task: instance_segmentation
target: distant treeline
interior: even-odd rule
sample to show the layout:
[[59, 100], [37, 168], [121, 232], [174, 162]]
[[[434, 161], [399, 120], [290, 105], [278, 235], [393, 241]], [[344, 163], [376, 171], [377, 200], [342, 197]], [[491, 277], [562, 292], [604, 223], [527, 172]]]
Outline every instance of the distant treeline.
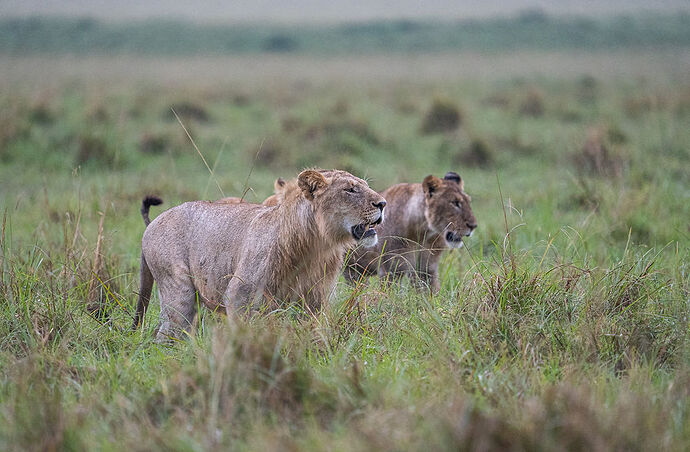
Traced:
[[519, 49], [602, 49], [632, 47], [690, 46], [690, 14], [648, 14], [595, 19], [587, 17], [551, 17], [539, 11], [530, 11], [509, 18], [451, 21], [380, 21], [335, 25], [307, 25], [293, 26], [269, 24], [229, 24], [217, 25], [157, 20], [117, 23], [105, 22], [87, 18], [78, 19], [34, 17], [0, 20], [0, 54], [72, 54], [113, 53], [173, 55], [278, 52], [294, 52], [316, 54], [396, 52], [433, 52], [455, 50], [500, 51]]

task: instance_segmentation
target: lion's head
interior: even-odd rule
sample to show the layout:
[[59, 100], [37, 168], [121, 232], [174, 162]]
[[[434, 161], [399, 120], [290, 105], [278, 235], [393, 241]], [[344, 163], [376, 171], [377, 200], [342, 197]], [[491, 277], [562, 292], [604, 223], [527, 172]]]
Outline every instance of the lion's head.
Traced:
[[[365, 181], [354, 176], [347, 172], [335, 170], [331, 171], [305, 170], [297, 177], [297, 184], [299, 188], [299, 195], [304, 197], [311, 202], [317, 223], [324, 234], [330, 237], [337, 237], [339, 242], [354, 242], [367, 248], [376, 245], [378, 238], [375, 227], [383, 221], [383, 213], [386, 202], [384, 198], [369, 187]], [[296, 196], [294, 190], [284, 190], [282, 197]]]
[[477, 226], [477, 222], [470, 205], [471, 199], [463, 190], [464, 185], [460, 176], [454, 172], [448, 172], [443, 179], [430, 175], [425, 178], [422, 184], [425, 196], [425, 215], [429, 228], [433, 231], [442, 235], [449, 248], [460, 248], [463, 244], [463, 237], [469, 237]]

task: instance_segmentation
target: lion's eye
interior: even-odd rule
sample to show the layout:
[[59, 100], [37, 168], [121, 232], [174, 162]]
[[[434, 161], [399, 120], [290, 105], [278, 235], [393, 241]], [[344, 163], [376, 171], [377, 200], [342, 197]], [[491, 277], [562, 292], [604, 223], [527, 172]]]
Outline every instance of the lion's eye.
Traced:
[[356, 193], [356, 189], [353, 187], [347, 187], [349, 188], [345, 188], [344, 190], [349, 193]]

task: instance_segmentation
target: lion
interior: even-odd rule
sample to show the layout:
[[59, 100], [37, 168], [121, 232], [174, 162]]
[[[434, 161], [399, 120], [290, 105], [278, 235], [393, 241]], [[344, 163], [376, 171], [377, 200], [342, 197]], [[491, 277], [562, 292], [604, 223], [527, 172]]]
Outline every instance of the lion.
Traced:
[[[472, 198], [464, 192], [464, 182], [458, 174], [450, 171], [441, 179], [432, 175], [427, 176], [422, 183], [404, 183], [392, 186], [380, 194], [390, 202], [387, 208], [386, 221], [378, 228], [380, 240], [378, 246], [367, 249], [357, 247], [352, 250], [344, 270], [345, 279], [350, 283], [355, 283], [365, 277], [377, 274], [385, 280], [397, 279], [402, 276], [407, 276], [419, 287], [429, 288], [434, 294], [440, 290], [438, 268], [441, 252], [446, 249], [462, 248], [464, 237], [471, 236], [477, 225], [470, 203]], [[265, 201], [279, 202], [285, 194], [298, 188], [295, 180], [285, 181], [280, 178], [281, 184], [276, 181], [274, 194]]]
[[[277, 206], [265, 206], [248, 203], [231, 203], [200, 201], [185, 203], [167, 210], [147, 225], [143, 237], [140, 275], [141, 281], [133, 330], [142, 323], [155, 280], [157, 284], [161, 306], [160, 320], [156, 340], [164, 342], [190, 330], [199, 303], [214, 311], [220, 310], [229, 313], [255, 311], [268, 302], [285, 302], [302, 301], [308, 311], [315, 312], [329, 299], [344, 260], [345, 251], [354, 245], [375, 246], [378, 240], [376, 228], [382, 221], [387, 200], [370, 188], [366, 182], [344, 171], [334, 171], [325, 176], [316, 170], [304, 170], [297, 178], [298, 190], [286, 192]], [[151, 197], [142, 202], [142, 215], [146, 223]]]
[[357, 247], [352, 249], [344, 270], [345, 279], [351, 283], [355, 283], [366, 277], [377, 274], [386, 282], [406, 275], [418, 287], [426, 287], [436, 294], [440, 289], [438, 268], [441, 252], [446, 249], [454, 249], [463, 247], [463, 238], [471, 236], [478, 225], [470, 205], [471, 199], [464, 191], [464, 182], [456, 172], [448, 172], [443, 179], [430, 175], [425, 178], [422, 183], [402, 183], [393, 186], [380, 193], [388, 202], [386, 220], [379, 229], [379, 241], [376, 246], [368, 249]]

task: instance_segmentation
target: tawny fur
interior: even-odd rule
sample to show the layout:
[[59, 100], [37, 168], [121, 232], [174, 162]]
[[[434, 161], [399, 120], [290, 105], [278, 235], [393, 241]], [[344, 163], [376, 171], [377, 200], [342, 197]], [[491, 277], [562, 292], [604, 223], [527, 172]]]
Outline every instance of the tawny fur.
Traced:
[[[477, 225], [470, 203], [472, 198], [464, 192], [464, 182], [456, 172], [448, 172], [442, 179], [429, 174], [422, 183], [404, 183], [393, 186], [381, 193], [389, 203], [386, 209], [386, 220], [378, 229], [379, 240], [376, 247], [370, 248], [357, 247], [351, 250], [344, 272], [347, 282], [354, 283], [361, 281], [366, 277], [378, 274], [385, 282], [407, 275], [418, 288], [427, 288], [436, 293], [440, 288], [438, 266], [441, 254], [445, 249], [462, 247], [462, 238], [470, 235]], [[297, 180], [291, 180], [280, 184], [276, 183], [273, 199], [279, 201], [287, 194], [297, 189]], [[445, 237], [449, 232], [454, 240], [448, 242]]]
[[248, 203], [232, 203], [199, 201], [186, 203], [162, 213], [147, 227], [142, 240], [141, 285], [134, 328], [142, 322], [154, 279], [158, 286], [161, 310], [157, 340], [178, 336], [181, 331], [189, 329], [196, 313], [197, 304], [202, 304], [213, 310], [223, 310], [229, 314], [257, 309], [269, 302], [303, 302], [309, 310], [318, 311], [330, 295], [343, 262], [345, 249], [357, 244], [350, 229], [360, 223], [372, 224], [381, 219], [385, 200], [362, 180], [344, 171], [335, 171], [327, 178], [317, 171], [306, 170], [298, 178], [299, 189], [284, 194], [279, 205], [271, 207]]
[[377, 274], [385, 281], [407, 276], [419, 287], [429, 288], [435, 294], [440, 288], [438, 269], [441, 253], [448, 248], [458, 248], [462, 246], [462, 238], [470, 235], [478, 225], [470, 205], [471, 198], [464, 192], [462, 179], [456, 173], [450, 172], [442, 179], [431, 175], [426, 177], [423, 183], [405, 183], [394, 185], [381, 193], [388, 202], [385, 222], [378, 228], [379, 240], [377, 246], [367, 249], [357, 247], [352, 249], [344, 270], [345, 277], [349, 282], [354, 283]]

